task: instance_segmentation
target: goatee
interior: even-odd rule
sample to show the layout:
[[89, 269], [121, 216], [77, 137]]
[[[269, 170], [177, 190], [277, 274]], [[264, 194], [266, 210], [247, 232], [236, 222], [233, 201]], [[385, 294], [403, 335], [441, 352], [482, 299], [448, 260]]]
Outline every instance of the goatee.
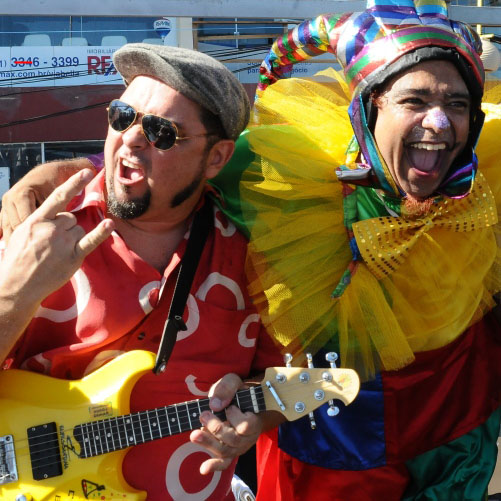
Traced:
[[402, 215], [412, 218], [416, 218], [424, 216], [429, 213], [434, 202], [434, 198], [428, 198], [423, 200], [417, 199], [408, 194], [403, 201], [402, 211]]
[[121, 201], [117, 199], [112, 181], [111, 183], [107, 183], [107, 209], [110, 214], [120, 219], [134, 219], [144, 214], [148, 209], [150, 204], [151, 194], [149, 190], [141, 197], [136, 199]]

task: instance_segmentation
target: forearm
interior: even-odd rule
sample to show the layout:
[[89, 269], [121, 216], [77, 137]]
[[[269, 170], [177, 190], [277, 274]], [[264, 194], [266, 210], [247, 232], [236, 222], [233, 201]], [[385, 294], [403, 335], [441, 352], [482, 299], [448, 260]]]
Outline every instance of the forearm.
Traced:
[[38, 304], [29, 306], [25, 308], [21, 308], [17, 301], [13, 297], [0, 294], [0, 361], [5, 360], [35, 314]]
[[4, 263], [0, 263], [0, 361], [5, 360], [33, 317], [40, 304], [40, 300], [37, 296], [34, 288], [30, 287], [28, 283], [20, 277], [16, 275], [15, 270], [11, 269]]
[[40, 203], [47, 198], [54, 189], [68, 179], [74, 174], [85, 168], [89, 168], [95, 173], [95, 168], [91, 161], [86, 158], [77, 158], [70, 160], [61, 160], [48, 162], [37, 166], [29, 171], [17, 184], [32, 188], [37, 191], [41, 198], [38, 202]]

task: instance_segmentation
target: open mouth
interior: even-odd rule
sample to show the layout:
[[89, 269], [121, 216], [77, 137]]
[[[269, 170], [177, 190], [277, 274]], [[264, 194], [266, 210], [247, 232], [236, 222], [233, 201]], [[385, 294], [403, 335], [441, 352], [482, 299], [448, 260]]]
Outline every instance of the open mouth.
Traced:
[[419, 171], [426, 173], [431, 173], [437, 171], [440, 167], [448, 149], [447, 143], [443, 142], [439, 143], [419, 142], [408, 144], [405, 147], [407, 159], [411, 167]]
[[120, 165], [118, 179], [121, 183], [127, 185], [131, 185], [139, 182], [144, 179], [144, 172], [142, 168], [137, 164], [125, 159], [120, 159]]

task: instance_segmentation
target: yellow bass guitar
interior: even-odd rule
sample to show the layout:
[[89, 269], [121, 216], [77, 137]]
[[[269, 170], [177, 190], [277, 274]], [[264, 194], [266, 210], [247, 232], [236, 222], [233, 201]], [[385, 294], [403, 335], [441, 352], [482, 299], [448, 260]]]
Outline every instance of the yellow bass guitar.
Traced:
[[[132, 489], [123, 478], [121, 464], [129, 447], [150, 441], [164, 438], [200, 427], [199, 416], [204, 410], [209, 410], [208, 399], [196, 400], [130, 414], [129, 402], [132, 389], [136, 381], [154, 366], [155, 354], [144, 351], [131, 351], [115, 359], [79, 381], [62, 380], [26, 371], [12, 370], [0, 372], [0, 500], [5, 501], [72, 501], [88, 499], [115, 500], [146, 500], [146, 493]], [[265, 410], [276, 410], [285, 415], [288, 420], [298, 419], [331, 399], [339, 399], [346, 404], [351, 403], [359, 391], [359, 379], [354, 371], [347, 369], [312, 369], [288, 368], [267, 368], [262, 385], [238, 391], [232, 403], [244, 411], [261, 412]]]

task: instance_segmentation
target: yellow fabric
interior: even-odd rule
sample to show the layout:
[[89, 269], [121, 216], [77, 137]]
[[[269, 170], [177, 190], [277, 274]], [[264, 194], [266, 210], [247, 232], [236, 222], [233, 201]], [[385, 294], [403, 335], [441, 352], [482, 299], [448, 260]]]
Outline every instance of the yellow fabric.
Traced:
[[[378, 369], [395, 370], [413, 361], [415, 353], [446, 346], [493, 307], [492, 295], [501, 289], [500, 254], [496, 240], [499, 230], [496, 208], [488, 209], [488, 223], [464, 232], [435, 223], [417, 239], [402, 260], [402, 264], [388, 275], [377, 276], [363, 263], [354, 264], [343, 219], [343, 185], [336, 180], [335, 168], [345, 161], [344, 151], [352, 135], [347, 112], [349, 98], [339, 76], [333, 72], [322, 74], [323, 83], [293, 79], [280, 81], [266, 90], [257, 103], [253, 126], [248, 135], [250, 148], [259, 155], [241, 179], [240, 192], [250, 220], [255, 218], [251, 230], [249, 250], [249, 275], [251, 279], [251, 293], [268, 329], [288, 352], [314, 352], [333, 336], [338, 339], [343, 366], [355, 368], [363, 378], [371, 378]], [[501, 184], [501, 176], [495, 172], [500, 149], [498, 136], [501, 129], [501, 106], [486, 105], [487, 120], [478, 148], [481, 169], [487, 180], [476, 183], [474, 192], [488, 197], [491, 189], [499, 205]], [[339, 298], [334, 299], [330, 296], [349, 267], [353, 273], [351, 282]], [[469, 201], [463, 204], [467, 220], [487, 212]]]
[[381, 279], [392, 273], [408, 259], [409, 253], [419, 238], [429, 237], [430, 230], [436, 227], [445, 229], [446, 231], [469, 232], [488, 227], [498, 222], [497, 212], [494, 197], [482, 174], [479, 173], [470, 195], [460, 200], [443, 199], [433, 206], [425, 216], [414, 219], [392, 216], [373, 218], [357, 222], [353, 226], [353, 231], [357, 241], [360, 252], [367, 266], [376, 278]]

